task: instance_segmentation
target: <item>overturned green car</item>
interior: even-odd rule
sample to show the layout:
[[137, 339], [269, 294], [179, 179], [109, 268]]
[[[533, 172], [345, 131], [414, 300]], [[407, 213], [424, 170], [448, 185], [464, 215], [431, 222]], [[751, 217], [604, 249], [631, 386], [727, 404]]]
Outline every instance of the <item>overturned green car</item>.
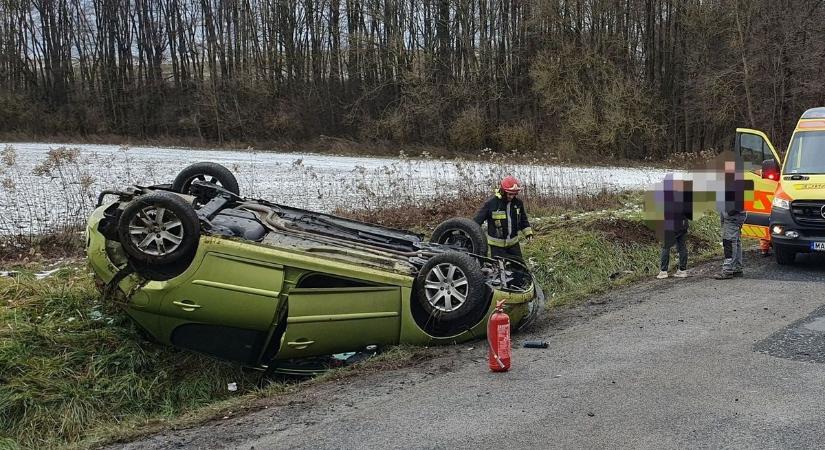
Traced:
[[429, 242], [413, 233], [239, 196], [237, 181], [228, 169], [213, 163], [198, 163], [184, 169], [171, 185], [133, 186], [120, 191], [103, 191], [87, 225], [87, 257], [105, 297], [121, 302], [129, 316], [156, 341], [265, 369], [277, 361], [360, 350], [402, 343], [424, 345], [460, 342], [484, 336], [487, 318], [498, 300], [504, 299], [515, 330], [534, 319], [544, 297], [526, 267], [515, 261], [488, 257], [485, 236], [474, 222], [458, 217], [439, 225]]

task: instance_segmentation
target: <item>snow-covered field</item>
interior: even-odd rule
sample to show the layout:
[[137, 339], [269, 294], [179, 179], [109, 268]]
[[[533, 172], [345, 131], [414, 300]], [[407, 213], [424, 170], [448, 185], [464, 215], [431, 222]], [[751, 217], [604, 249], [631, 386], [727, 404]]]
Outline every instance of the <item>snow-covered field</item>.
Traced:
[[[88, 214], [100, 190], [136, 184], [170, 183], [181, 168], [198, 161], [213, 161], [228, 166], [238, 177], [242, 195], [269, 199], [283, 204], [328, 212], [338, 207], [374, 207], [392, 204], [429, 201], [433, 196], [491, 191], [497, 178], [505, 174], [513, 174], [525, 182], [529, 193], [569, 195], [607, 190], [614, 191], [643, 187], [663, 178], [664, 170], [645, 168], [576, 167], [535, 164], [507, 164], [500, 161], [481, 162], [429, 159], [354, 157], [313, 154], [260, 152], [247, 150], [209, 150], [182, 148], [136, 147], [127, 148], [111, 145], [69, 145], [50, 143], [0, 143], [0, 234], [41, 232]], [[54, 150], [64, 146], [79, 151], [59, 153]]]

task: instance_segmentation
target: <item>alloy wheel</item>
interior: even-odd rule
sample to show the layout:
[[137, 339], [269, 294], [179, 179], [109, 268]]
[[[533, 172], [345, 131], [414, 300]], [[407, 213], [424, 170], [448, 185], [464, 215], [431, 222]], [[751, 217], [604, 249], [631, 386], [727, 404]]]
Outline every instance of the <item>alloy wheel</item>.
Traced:
[[139, 211], [132, 219], [129, 224], [129, 232], [132, 242], [141, 251], [149, 255], [160, 256], [168, 254], [176, 250], [181, 244], [185, 232], [180, 219], [171, 211], [164, 207], [148, 206]]
[[448, 263], [442, 263], [433, 267], [427, 275], [424, 286], [426, 297], [431, 306], [440, 311], [447, 312], [451, 312], [459, 308], [466, 302], [469, 288], [467, 278], [465, 274], [458, 266]]

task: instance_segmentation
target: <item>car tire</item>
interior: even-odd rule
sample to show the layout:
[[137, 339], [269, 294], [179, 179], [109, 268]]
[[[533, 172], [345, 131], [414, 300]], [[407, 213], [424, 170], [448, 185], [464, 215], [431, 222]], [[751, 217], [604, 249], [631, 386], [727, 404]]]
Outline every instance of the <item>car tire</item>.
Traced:
[[796, 252], [778, 245], [774, 245], [774, 252], [777, 264], [782, 265], [790, 265], [794, 264], [796, 257]]
[[164, 265], [176, 263], [193, 253], [199, 241], [200, 233], [199, 219], [192, 205], [177, 194], [166, 192], [155, 192], [136, 198], [124, 208], [118, 222], [118, 234], [124, 250], [130, 258], [141, 264]]
[[236, 195], [240, 194], [238, 182], [236, 178], [229, 169], [219, 164], [211, 162], [197, 162], [183, 169], [175, 178], [172, 184], [172, 189], [177, 192], [185, 194], [191, 194], [190, 190], [192, 183], [196, 180], [211, 182], [217, 184]]
[[466, 218], [459, 217], [449, 219], [443, 222], [436, 227], [432, 235], [431, 241], [439, 244], [455, 245], [464, 249], [471, 253], [487, 256], [488, 250], [488, 245], [486, 236], [481, 227], [473, 220]]
[[466, 325], [467, 319], [479, 316], [487, 307], [488, 289], [478, 261], [469, 254], [453, 251], [434, 255], [423, 265], [414, 282], [414, 289], [416, 300], [427, 315], [441, 327], [458, 327]]

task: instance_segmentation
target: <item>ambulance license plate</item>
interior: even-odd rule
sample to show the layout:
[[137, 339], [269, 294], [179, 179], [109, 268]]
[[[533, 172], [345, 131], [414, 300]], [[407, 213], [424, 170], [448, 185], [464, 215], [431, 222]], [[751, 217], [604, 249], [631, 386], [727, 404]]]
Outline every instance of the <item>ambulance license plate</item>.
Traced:
[[811, 250], [814, 251], [825, 251], [825, 242], [811, 242]]

